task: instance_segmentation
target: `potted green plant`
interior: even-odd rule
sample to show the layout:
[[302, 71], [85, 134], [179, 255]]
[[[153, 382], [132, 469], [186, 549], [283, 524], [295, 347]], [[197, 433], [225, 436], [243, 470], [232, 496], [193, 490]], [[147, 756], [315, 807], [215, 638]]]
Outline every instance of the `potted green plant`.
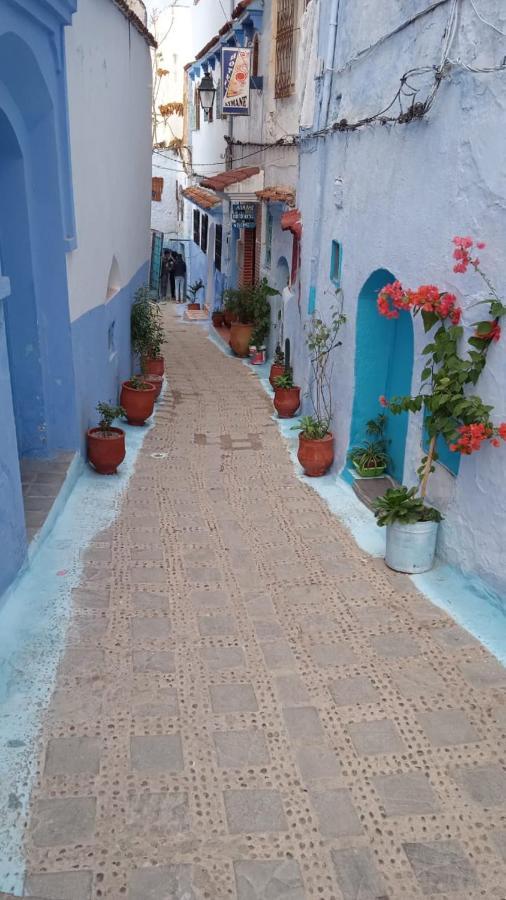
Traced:
[[90, 428], [87, 432], [87, 453], [89, 461], [97, 472], [101, 474], [114, 474], [125, 457], [125, 432], [120, 428], [111, 426], [114, 420], [125, 415], [125, 410], [120, 406], [114, 406], [100, 401], [96, 408], [100, 416], [98, 427]]
[[120, 397], [120, 403], [124, 410], [128, 421], [132, 425], [141, 426], [152, 415], [154, 407], [156, 389], [153, 385], [142, 379], [136, 376], [132, 376], [128, 381], [123, 382]]
[[[454, 272], [466, 272], [470, 266], [481, 276], [487, 287], [490, 296], [478, 303], [489, 306], [489, 318], [474, 323], [475, 332], [467, 341], [467, 352], [460, 351], [464, 332], [460, 325], [461, 311], [455, 296], [432, 285], [422, 285], [416, 290], [405, 290], [399, 281], [384, 287], [378, 296], [379, 313], [390, 319], [398, 318], [400, 309], [410, 311], [413, 317], [421, 316], [425, 332], [434, 331], [422, 353], [426, 358], [417, 395], [390, 398], [380, 397], [378, 401], [393, 414], [423, 412], [424, 427], [428, 438], [428, 448], [418, 469], [419, 487], [400, 487], [394, 495], [390, 490], [375, 502], [378, 524], [387, 526], [386, 562], [394, 570], [411, 573], [427, 571], [433, 564], [441, 513], [426, 503], [429, 478], [435, 467], [438, 442], [445, 441], [451, 451], [469, 455], [487, 443], [497, 447], [506, 439], [506, 422], [496, 426], [491, 419], [492, 407], [486, 404], [472, 391], [485, 367], [491, 344], [500, 339], [501, 331], [499, 320], [506, 312], [506, 307], [486, 274], [481, 269], [479, 259], [471, 254], [474, 242], [470, 237], [454, 237]], [[481, 250], [486, 246], [477, 242], [476, 247]]]
[[145, 285], [136, 291], [131, 310], [131, 343], [133, 351], [140, 357], [142, 370], [145, 375], [164, 375], [164, 361], [160, 351], [165, 339], [160, 309], [157, 303], [150, 299], [149, 286]]
[[219, 309], [214, 309], [212, 315], [212, 323], [215, 328], [223, 327], [224, 323], [224, 315], [223, 310]]
[[190, 310], [201, 310], [201, 305], [198, 299], [198, 292], [204, 288], [204, 282], [200, 279], [191, 284], [188, 288], [188, 292], [186, 297], [187, 301], [187, 308]]
[[274, 385], [275, 379], [283, 374], [285, 370], [285, 355], [278, 343], [275, 349], [275, 356], [270, 370], [269, 379], [271, 386], [274, 390]]
[[269, 332], [271, 308], [268, 297], [278, 295], [278, 291], [270, 287], [265, 278], [255, 285], [246, 285], [239, 288], [229, 289], [225, 292], [225, 311], [230, 313], [235, 319], [231, 323], [230, 346], [236, 355], [242, 357], [248, 357], [250, 344], [259, 347], [263, 344]]
[[293, 378], [293, 373], [291, 367], [281, 375], [274, 378], [274, 395], [273, 404], [278, 414], [279, 418], [292, 418], [297, 411], [300, 405], [300, 387], [294, 385]]
[[374, 511], [378, 525], [387, 527], [386, 559], [388, 566], [396, 571], [408, 572], [412, 574], [426, 571], [432, 568], [436, 547], [438, 523], [442, 521], [442, 515], [437, 509], [425, 503], [423, 498], [416, 496], [416, 487], [408, 488], [403, 486], [388, 489], [382, 497], [375, 499]]
[[333, 358], [333, 353], [342, 343], [339, 337], [340, 330], [346, 320], [342, 310], [342, 295], [338, 291], [339, 303], [331, 307], [329, 320], [325, 321], [318, 313], [314, 313], [307, 328], [306, 344], [309, 351], [311, 370], [310, 395], [313, 407], [313, 414], [302, 418], [298, 427], [300, 431], [299, 436], [298, 458], [307, 476], [316, 477], [324, 475], [332, 464], [334, 457], [334, 438], [330, 428], [332, 417], [332, 394], [331, 385]]
[[381, 477], [389, 463], [389, 456], [387, 450], [388, 443], [385, 436], [385, 431], [388, 419], [384, 413], [380, 413], [376, 418], [366, 422], [366, 435], [373, 439], [351, 450], [349, 457], [361, 478]]

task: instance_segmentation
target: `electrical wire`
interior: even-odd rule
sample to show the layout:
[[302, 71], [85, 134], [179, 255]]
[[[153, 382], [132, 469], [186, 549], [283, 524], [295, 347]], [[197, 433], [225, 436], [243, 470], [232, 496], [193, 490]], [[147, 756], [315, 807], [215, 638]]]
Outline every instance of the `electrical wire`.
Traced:
[[476, 5], [475, 0], [470, 0], [471, 5], [475, 13], [480, 20], [486, 25], [494, 30], [495, 32], [504, 37], [506, 37], [506, 31], [501, 30], [500, 28], [491, 22], [484, 18], [480, 11]]

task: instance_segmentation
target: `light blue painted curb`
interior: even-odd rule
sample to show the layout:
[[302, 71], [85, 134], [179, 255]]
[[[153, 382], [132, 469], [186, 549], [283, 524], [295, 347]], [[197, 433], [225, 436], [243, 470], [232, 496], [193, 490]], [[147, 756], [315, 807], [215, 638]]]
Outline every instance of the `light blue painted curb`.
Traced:
[[[418, 590], [435, 605], [446, 612], [460, 625], [474, 636], [497, 657], [502, 664], [506, 665], [506, 599], [491, 590], [482, 579], [442, 563], [437, 563], [432, 570], [424, 574], [409, 576]], [[339, 474], [332, 473], [320, 478], [309, 478], [305, 476], [297, 458], [298, 438], [294, 427], [299, 419], [281, 420], [274, 413], [273, 418], [285, 440], [298, 478], [318, 493], [326, 503], [331, 511], [351, 533], [360, 548], [372, 556], [383, 558], [385, 554], [385, 530], [377, 526], [373, 513], [358, 499], [351, 487]], [[251, 370], [255, 370], [263, 389], [271, 398], [273, 394], [268, 378], [271, 363], [258, 366], [251, 365], [247, 359], [241, 361]], [[223, 352], [234, 355], [216, 333], [209, 338]]]
[[[38, 759], [38, 738], [43, 713], [52, 694], [58, 663], [64, 644], [71, 608], [71, 590], [79, 585], [83, 568], [81, 553], [99, 533], [110, 526], [116, 517], [146, 435], [156, 421], [156, 407], [154, 419], [143, 428], [122, 424], [126, 434], [126, 457], [116, 476], [100, 476], [76, 457], [72, 462], [60, 495], [55, 502], [53, 521], [37, 542], [29, 564], [10, 589], [0, 610], [0, 811], [0, 891], [22, 894], [25, 867], [24, 852], [24, 831]], [[166, 380], [161, 398], [168, 392]]]

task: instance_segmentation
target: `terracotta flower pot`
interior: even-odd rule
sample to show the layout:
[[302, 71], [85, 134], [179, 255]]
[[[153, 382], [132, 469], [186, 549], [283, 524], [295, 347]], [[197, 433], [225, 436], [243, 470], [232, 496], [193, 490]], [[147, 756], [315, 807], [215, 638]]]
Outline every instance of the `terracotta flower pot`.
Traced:
[[222, 327], [224, 323], [223, 311], [216, 311], [212, 313], [212, 322], [214, 327]]
[[223, 318], [224, 324], [226, 327], [230, 328], [233, 322], [236, 321], [236, 315], [229, 310], [225, 310], [223, 314]]
[[201, 308], [200, 304], [198, 303], [188, 303], [187, 308], [190, 310], [200, 310]]
[[299, 438], [298, 459], [303, 468], [306, 475], [312, 477], [316, 477], [324, 475], [328, 470], [332, 464], [334, 457], [334, 436], [329, 432], [323, 439], [309, 439], [300, 434]]
[[290, 388], [275, 388], [275, 392], [273, 402], [279, 418], [290, 418], [294, 416], [300, 405], [300, 387], [295, 386]]
[[279, 377], [283, 375], [285, 371], [285, 366], [280, 364], [273, 363], [270, 370], [269, 381], [273, 389], [275, 389], [275, 385], [274, 382], [275, 378]]
[[87, 445], [88, 459], [98, 473], [108, 475], [116, 473], [118, 467], [125, 458], [125, 435], [123, 430], [115, 427], [111, 427], [104, 433], [100, 428], [97, 427], [87, 430]]
[[157, 400], [161, 392], [164, 380], [163, 375], [147, 375], [143, 376], [143, 380], [149, 384], [153, 385], [155, 388], [155, 401]]
[[249, 346], [254, 327], [254, 324], [245, 324], [237, 322], [233, 322], [231, 326], [230, 337], [230, 346], [236, 355], [243, 358], [249, 356]]
[[150, 375], [164, 375], [164, 357], [148, 357], [144, 356], [142, 359], [142, 368], [143, 374]]
[[141, 426], [152, 415], [154, 406], [156, 390], [154, 386], [145, 381], [146, 387], [141, 390], [132, 388], [129, 381], [123, 382], [120, 397], [120, 404], [126, 411], [128, 422], [132, 425]]

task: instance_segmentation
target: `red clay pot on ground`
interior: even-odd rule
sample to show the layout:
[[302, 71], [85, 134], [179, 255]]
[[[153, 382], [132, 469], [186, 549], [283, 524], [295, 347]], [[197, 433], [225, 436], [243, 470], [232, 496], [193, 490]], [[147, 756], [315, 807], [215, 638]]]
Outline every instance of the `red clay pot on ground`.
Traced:
[[148, 386], [144, 389], [140, 390], [131, 387], [129, 381], [125, 381], [122, 385], [120, 397], [120, 404], [126, 411], [128, 422], [132, 425], [141, 426], [152, 415], [155, 401], [155, 387], [147, 382], [143, 382]]
[[188, 303], [187, 308], [190, 310], [199, 310], [201, 309], [201, 305], [198, 303]]
[[223, 319], [224, 325], [228, 328], [230, 328], [233, 322], [236, 321], [236, 315], [230, 311], [229, 310], [225, 310], [223, 314]]
[[87, 445], [88, 459], [98, 473], [108, 475], [116, 473], [118, 467], [125, 458], [125, 435], [123, 430], [115, 427], [111, 427], [104, 433], [100, 428], [97, 427], [87, 430]]
[[143, 380], [148, 383], [155, 387], [155, 401], [157, 400], [161, 392], [164, 380], [163, 375], [147, 375], [143, 376]]
[[300, 387], [295, 386], [290, 388], [275, 388], [275, 392], [273, 402], [279, 418], [290, 418], [294, 416], [300, 405]]
[[280, 364], [273, 363], [270, 370], [269, 381], [273, 389], [275, 389], [275, 385], [274, 382], [275, 378], [279, 377], [283, 375], [285, 371], [285, 366]]
[[306, 475], [312, 477], [323, 476], [331, 466], [334, 459], [334, 436], [329, 432], [323, 439], [309, 439], [300, 434], [299, 438], [298, 459], [303, 468]]
[[237, 322], [233, 322], [231, 325], [230, 336], [230, 346], [231, 348], [237, 356], [244, 358], [249, 356], [249, 346], [254, 327], [254, 324], [245, 324]]
[[216, 311], [212, 313], [212, 322], [214, 327], [222, 327], [224, 323], [223, 312], [221, 311]]
[[143, 374], [150, 375], [164, 375], [164, 361], [163, 357], [142, 357], [142, 366]]

